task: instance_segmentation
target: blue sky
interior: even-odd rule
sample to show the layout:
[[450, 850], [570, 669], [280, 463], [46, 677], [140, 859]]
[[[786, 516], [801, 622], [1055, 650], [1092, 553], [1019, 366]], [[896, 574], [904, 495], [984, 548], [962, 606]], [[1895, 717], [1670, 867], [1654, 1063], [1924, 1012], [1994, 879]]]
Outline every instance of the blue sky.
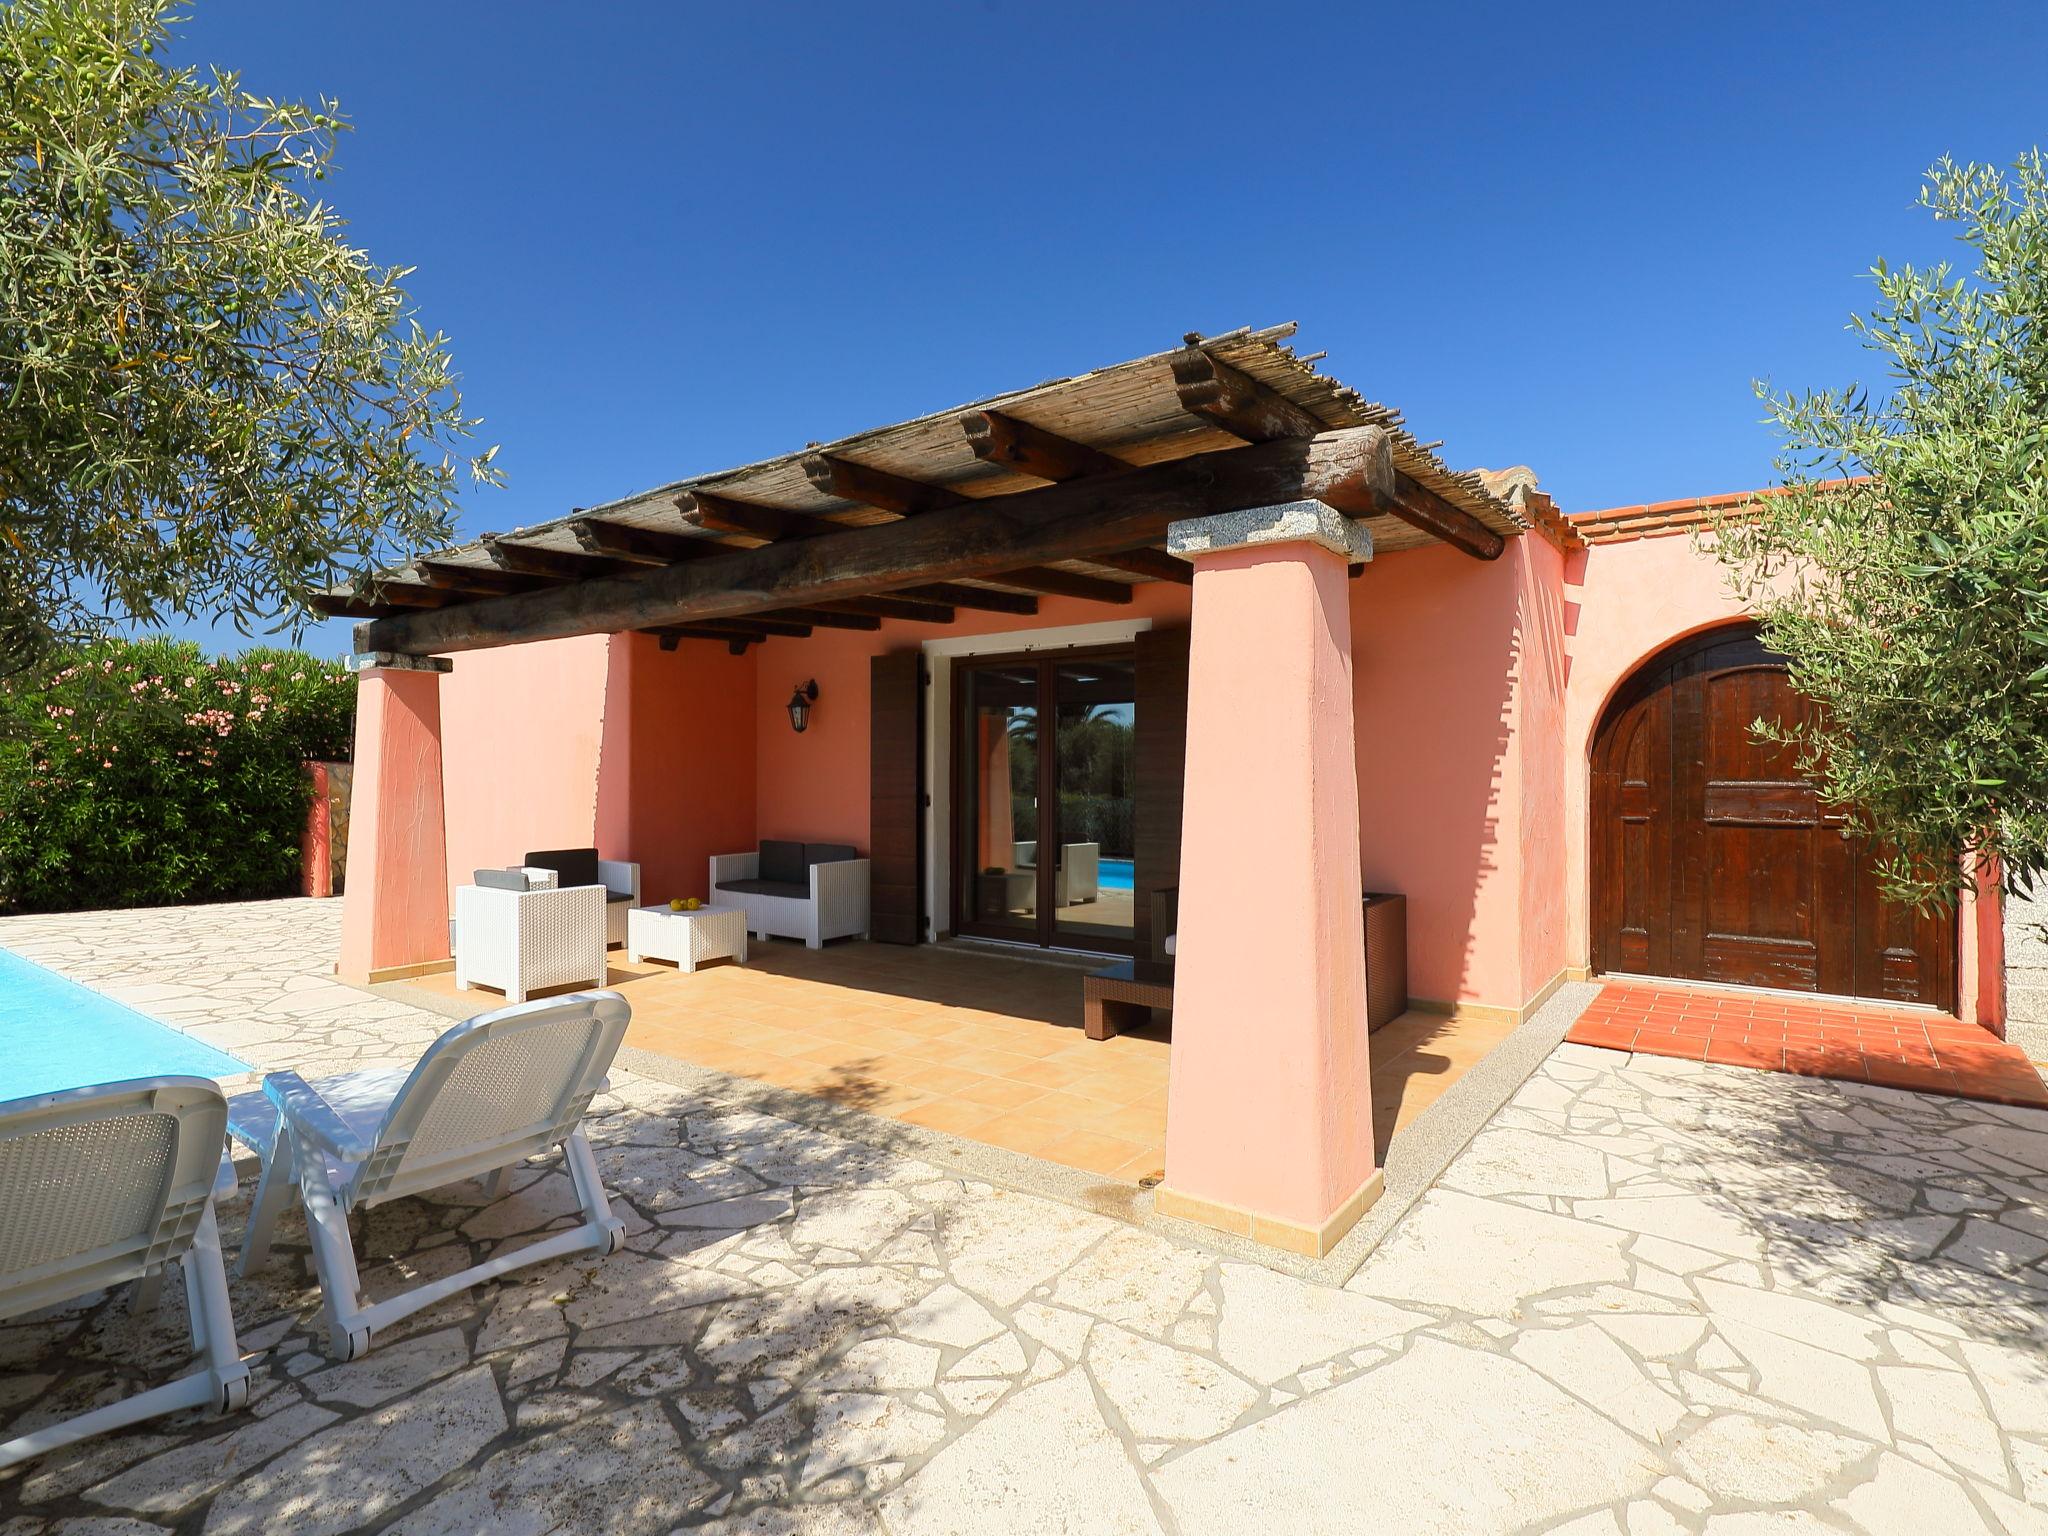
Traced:
[[[1457, 467], [1529, 462], [1568, 510], [1743, 488], [1769, 480], [1773, 444], [1748, 384], [1836, 385], [1867, 371], [1844, 328], [1872, 259], [1931, 260], [1952, 247], [1913, 202], [1921, 170], [1941, 154], [2006, 162], [2048, 135], [2048, 5], [1522, 5], [590, 4], [192, 0], [182, 53], [239, 68], [260, 93], [335, 97], [355, 123], [327, 192], [376, 259], [418, 267], [409, 287], [426, 324], [445, 330], [510, 485], [465, 499], [463, 532], [508, 528], [659, 483], [1173, 345], [1184, 331], [1300, 321], [1299, 345], [1369, 397], [1392, 404]], [[310, 649], [345, 650], [346, 625], [310, 629]]]

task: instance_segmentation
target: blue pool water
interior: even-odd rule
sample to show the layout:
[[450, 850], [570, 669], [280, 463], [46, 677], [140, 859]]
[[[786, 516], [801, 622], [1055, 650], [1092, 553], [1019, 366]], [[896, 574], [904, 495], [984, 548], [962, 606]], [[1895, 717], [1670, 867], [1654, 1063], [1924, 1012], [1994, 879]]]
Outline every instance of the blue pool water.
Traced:
[[1099, 885], [1102, 889], [1127, 891], [1134, 889], [1133, 870], [1133, 861], [1128, 859], [1101, 859], [1099, 863]]
[[248, 1064], [0, 948], [0, 1101], [110, 1081], [171, 1074], [223, 1077], [251, 1070]]

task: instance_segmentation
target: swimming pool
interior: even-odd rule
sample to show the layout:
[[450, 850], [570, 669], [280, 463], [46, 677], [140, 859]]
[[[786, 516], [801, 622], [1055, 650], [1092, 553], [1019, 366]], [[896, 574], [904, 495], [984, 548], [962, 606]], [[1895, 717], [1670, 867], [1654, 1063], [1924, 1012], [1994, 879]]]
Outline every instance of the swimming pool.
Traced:
[[1105, 858], [1099, 861], [1098, 880], [1099, 887], [1106, 890], [1132, 890], [1134, 886], [1134, 860]]
[[0, 948], [0, 1101], [97, 1083], [171, 1074], [223, 1077], [250, 1071], [248, 1064]]

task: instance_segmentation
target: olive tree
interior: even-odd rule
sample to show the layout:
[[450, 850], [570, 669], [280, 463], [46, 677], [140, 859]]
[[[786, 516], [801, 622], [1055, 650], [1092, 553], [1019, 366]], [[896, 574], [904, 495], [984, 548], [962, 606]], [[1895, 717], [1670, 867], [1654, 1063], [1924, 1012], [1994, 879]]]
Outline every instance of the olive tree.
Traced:
[[1995, 856], [2009, 890], [2025, 888], [2048, 867], [2048, 205], [2048, 169], [2038, 148], [2008, 169], [1943, 160], [1928, 171], [1919, 201], [1968, 248], [1968, 266], [1874, 266], [1877, 305], [1851, 325], [1884, 369], [1881, 388], [1779, 394], [1758, 386], [1782, 438], [1783, 493], [1759, 498], [1719, 524], [1713, 537], [1739, 591], [1759, 612], [1766, 641], [1789, 657], [1793, 681], [1822, 707], [1795, 729], [1758, 723], [1759, 732], [1792, 741], [1827, 799], [1849, 809], [1856, 832], [1877, 839], [1887, 893], [1920, 906], [1951, 903], [1980, 855]]
[[380, 266], [348, 240], [345, 222], [318, 194], [345, 124], [330, 101], [313, 107], [252, 93], [234, 72], [172, 64], [169, 0], [10, 0], [0, 7], [0, 624], [0, 671], [18, 670], [58, 641], [89, 639], [112, 622], [227, 615], [241, 629], [291, 627], [314, 590], [415, 546], [446, 543], [462, 477], [495, 480], [491, 453], [464, 452], [477, 423], [464, 416], [445, 336], [421, 328], [401, 286], [408, 269]]

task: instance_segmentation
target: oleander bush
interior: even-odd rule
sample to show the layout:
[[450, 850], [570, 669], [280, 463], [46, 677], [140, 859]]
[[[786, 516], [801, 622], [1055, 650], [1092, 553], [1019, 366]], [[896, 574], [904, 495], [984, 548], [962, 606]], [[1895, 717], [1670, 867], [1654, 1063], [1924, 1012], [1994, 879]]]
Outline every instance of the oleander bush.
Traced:
[[149, 641], [95, 643], [0, 684], [0, 910], [23, 911], [77, 910], [283, 895], [296, 890], [311, 787], [303, 762], [347, 759], [352, 742], [355, 680], [337, 665], [290, 650], [263, 648], [212, 660], [191, 642]]

